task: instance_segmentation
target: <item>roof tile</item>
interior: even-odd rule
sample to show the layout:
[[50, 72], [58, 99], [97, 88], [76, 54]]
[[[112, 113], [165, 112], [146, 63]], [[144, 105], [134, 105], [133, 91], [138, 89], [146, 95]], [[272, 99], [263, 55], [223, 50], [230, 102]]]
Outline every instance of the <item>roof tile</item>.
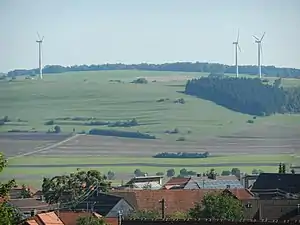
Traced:
[[50, 212], [46, 213], [42, 213], [37, 215], [40, 220], [46, 225], [64, 225], [64, 224], [54, 212]]
[[176, 212], [187, 212], [190, 208], [194, 207], [194, 204], [201, 201], [206, 193], [218, 192], [218, 190], [207, 189], [187, 190], [180, 189], [174, 190], [168, 190], [162, 189], [160, 190], [141, 190], [119, 191], [113, 191], [113, 194], [123, 197], [133, 207], [137, 210], [152, 210], [161, 211], [161, 205], [160, 200], [164, 198], [165, 200], [165, 204], [166, 208], [165, 213], [170, 215]]

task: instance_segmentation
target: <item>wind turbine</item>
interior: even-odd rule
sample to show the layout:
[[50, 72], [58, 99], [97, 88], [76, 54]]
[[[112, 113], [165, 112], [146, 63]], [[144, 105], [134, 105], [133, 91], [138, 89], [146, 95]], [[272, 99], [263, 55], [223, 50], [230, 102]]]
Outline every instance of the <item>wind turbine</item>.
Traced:
[[258, 49], [258, 71], [260, 79], [262, 77], [261, 70], [261, 61], [262, 47], [261, 43], [265, 35], [265, 31], [264, 33], [260, 39], [253, 35], [253, 36], [255, 39], [255, 43], [257, 43]]
[[235, 59], [236, 73], [236, 77], [237, 79], [239, 75], [238, 60], [238, 49], [241, 53], [241, 49], [239, 45], [239, 30], [238, 32], [237, 39], [234, 43], [233, 41], [233, 45], [235, 45]]
[[39, 49], [39, 78], [42, 79], [43, 79], [42, 68], [42, 44], [44, 37], [43, 35], [42, 39], [37, 31], [38, 39], [36, 42], [38, 43]]

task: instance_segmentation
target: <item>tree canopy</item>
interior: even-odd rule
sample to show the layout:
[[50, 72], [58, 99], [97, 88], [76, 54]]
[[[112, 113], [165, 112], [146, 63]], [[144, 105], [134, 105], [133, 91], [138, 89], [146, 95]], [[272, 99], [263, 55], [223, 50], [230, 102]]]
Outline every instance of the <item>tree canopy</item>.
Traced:
[[87, 216], [79, 217], [76, 222], [76, 225], [103, 225], [107, 224], [105, 222], [102, 218], [98, 218], [91, 215], [89, 216]]
[[243, 206], [240, 201], [229, 194], [222, 192], [224, 193], [212, 193], [205, 195], [201, 203], [196, 203], [194, 208], [190, 209], [189, 213], [192, 218], [196, 219], [203, 218], [220, 219], [235, 220], [239, 220], [243, 218]]
[[[14, 225], [18, 223], [19, 219], [20, 219], [18, 214], [14, 211], [14, 209], [6, 204], [6, 201], [2, 202], [0, 202], [0, 224], [10, 225]], [[15, 180], [11, 180], [6, 183], [4, 183], [0, 182], [0, 199], [7, 199], [8, 197], [9, 192], [11, 189], [15, 184]], [[4, 157], [2, 153], [0, 153], [0, 174], [3, 170], [7, 165], [7, 162]]]
[[275, 85], [264, 84], [260, 79], [240, 78], [219, 78], [201, 77], [201, 78], [188, 81], [185, 88], [185, 93], [191, 95], [199, 97], [203, 99], [212, 101], [219, 105], [220, 105], [232, 110], [243, 113], [260, 116], [269, 115], [276, 113], [300, 113], [300, 88], [284, 89]]
[[80, 197], [88, 192], [97, 188], [99, 191], [106, 192], [110, 189], [111, 183], [108, 181], [106, 176], [101, 174], [100, 172], [96, 170], [82, 171], [78, 170], [77, 172], [66, 175], [56, 176], [52, 178], [43, 178], [42, 190], [46, 201], [51, 204], [54, 203], [61, 203], [72, 202], [77, 201]]
[[[176, 63], [153, 64], [142, 63], [140, 64], [128, 64], [128, 65], [119, 63], [117, 64], [90, 65], [82, 65], [66, 66], [66, 67], [58, 65], [46, 65], [42, 71], [47, 74], [55, 73], [59, 73], [79, 71], [92, 71], [115, 70], [137, 70], [160, 71], [170, 71], [193, 72], [204, 72], [209, 73], [216, 74], [220, 76], [225, 73], [234, 74], [236, 70], [235, 66], [233, 66], [215, 63], [187, 62], [174, 62]], [[265, 76], [276, 77], [300, 77], [300, 69], [290, 68], [278, 68], [274, 66], [262, 66], [262, 72]], [[9, 77], [13, 77], [21, 75], [34, 75], [39, 74], [38, 69], [30, 69], [28, 70], [22, 69], [7, 72]], [[258, 69], [256, 65], [240, 65], [239, 70], [240, 74], [258, 75]]]

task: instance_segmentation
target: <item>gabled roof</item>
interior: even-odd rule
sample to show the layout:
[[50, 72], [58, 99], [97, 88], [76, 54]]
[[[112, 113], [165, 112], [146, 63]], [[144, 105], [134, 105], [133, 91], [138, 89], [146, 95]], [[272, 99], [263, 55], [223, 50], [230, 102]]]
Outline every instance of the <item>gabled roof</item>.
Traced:
[[[89, 216], [93, 216], [98, 218], [102, 218], [102, 216], [94, 212], [92, 212], [94, 213], [81, 211], [82, 212], [68, 211], [60, 211], [59, 213], [57, 212], [40, 213], [26, 221], [26, 223], [24, 224], [31, 225], [76, 225], [76, 222], [79, 217]], [[116, 218], [103, 218], [107, 225], [118, 225], [118, 219]]]
[[230, 193], [238, 199], [241, 200], [248, 200], [253, 199], [255, 198], [253, 193], [252, 193], [247, 189], [225, 189], [224, 192], [228, 192]]
[[217, 190], [211, 190], [205, 189], [201, 190], [185, 190], [181, 189], [175, 190], [166, 190], [162, 189], [160, 190], [142, 190], [120, 191], [113, 191], [112, 194], [123, 197], [134, 209], [139, 210], [144, 210], [148, 211], [151, 210], [155, 210], [160, 212], [162, 206], [160, 202], [163, 199], [165, 199], [166, 214], [172, 214], [176, 212], [187, 212], [190, 208], [194, 207], [194, 204], [201, 201], [206, 193], [215, 192]]
[[159, 181], [164, 177], [162, 176], [141, 176], [139, 177], [134, 177], [129, 181], [125, 184], [127, 185], [135, 183], [143, 182], [141, 183], [148, 182]]
[[86, 210], [87, 206], [88, 203], [91, 208], [91, 203], [94, 203], [93, 206], [94, 211], [104, 216], [106, 216], [113, 208], [122, 198], [118, 196], [112, 195], [108, 193], [104, 193], [95, 191], [96, 192], [94, 192], [84, 200], [75, 206], [75, 209], [80, 210]]
[[49, 205], [48, 203], [38, 200], [34, 198], [26, 198], [22, 199], [11, 199], [9, 200], [9, 204], [10, 204], [21, 211], [22, 212], [30, 212], [30, 211], [35, 209], [38, 211], [47, 211], [56, 206], [54, 205]]
[[41, 213], [36, 215], [32, 218], [28, 219], [25, 223], [25, 224], [30, 225], [65, 225], [54, 212], [49, 212], [45, 213]]
[[274, 190], [279, 189], [285, 192], [294, 194], [299, 193], [300, 193], [300, 174], [289, 174], [269, 173], [263, 173], [258, 176], [258, 177], [251, 190], [253, 192], [258, 192], [262, 190]]
[[176, 187], [179, 188], [183, 188], [188, 182], [191, 178], [184, 178], [178, 177], [174, 177], [172, 178], [163, 185], [163, 188], [166, 189], [172, 189]]
[[185, 189], [225, 189], [229, 187], [230, 189], [233, 188], [237, 188], [244, 189], [244, 187], [238, 179], [234, 176], [218, 176], [217, 179], [210, 179], [206, 177], [195, 177], [190, 180], [189, 181], [184, 188]]

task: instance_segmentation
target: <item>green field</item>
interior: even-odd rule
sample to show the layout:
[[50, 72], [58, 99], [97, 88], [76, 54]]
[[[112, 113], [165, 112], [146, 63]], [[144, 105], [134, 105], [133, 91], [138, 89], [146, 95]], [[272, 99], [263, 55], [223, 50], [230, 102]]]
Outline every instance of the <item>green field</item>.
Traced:
[[[204, 166], [196, 166], [196, 164], [221, 164], [213, 167], [220, 173], [224, 170], [231, 170], [234, 166], [249, 174], [254, 169], [260, 169], [266, 172], [277, 172], [277, 166], [264, 166], [263, 164], [284, 162], [288, 163], [296, 161], [290, 157], [290, 149], [300, 152], [297, 141], [300, 134], [300, 115], [274, 115], [267, 117], [259, 117], [255, 119], [253, 124], [246, 123], [252, 116], [234, 112], [211, 102], [182, 94], [187, 79], [208, 75], [197, 73], [128, 71], [96, 71], [45, 75], [43, 80], [26, 80], [22, 77], [18, 77], [16, 81], [0, 81], [0, 117], [8, 116], [11, 121], [0, 127], [0, 132], [4, 133], [12, 129], [28, 131], [33, 130], [44, 132], [54, 127], [44, 123], [50, 120], [61, 127], [63, 133], [71, 133], [75, 128], [76, 132], [87, 131], [93, 128], [144, 132], [155, 136], [166, 143], [178, 146], [176, 150], [189, 151], [184, 149], [192, 145], [200, 147], [204, 144], [203, 140], [207, 140], [221, 136], [230, 136], [224, 148], [233, 148], [237, 150], [235, 155], [222, 154], [222, 143], [218, 148], [219, 154], [205, 159], [151, 159], [151, 143], [145, 147], [139, 142], [139, 146], [127, 157], [123, 154], [119, 156], [120, 152], [124, 152], [132, 150], [131, 144], [136, 144], [135, 139], [131, 139], [125, 146], [120, 144], [112, 155], [101, 157], [108, 151], [103, 144], [102, 139], [90, 141], [80, 140], [80, 143], [67, 143], [54, 149], [51, 155], [32, 155], [9, 160], [10, 166], [24, 165], [24, 167], [7, 167], [3, 175], [4, 179], [15, 177], [22, 182], [39, 185], [43, 176], [52, 176], [72, 172], [79, 168], [95, 168], [105, 173], [111, 170], [120, 175], [116, 180], [129, 179], [135, 169], [139, 168], [143, 171], [152, 174], [174, 168], [177, 173], [185, 165], [193, 165], [184, 167], [197, 172], [204, 172], [212, 168]], [[91, 117], [98, 121], [107, 121], [112, 122], [130, 120], [134, 118], [142, 125], [128, 128], [83, 125], [87, 121], [73, 121], [62, 118]], [[300, 86], [300, 79], [283, 79], [282, 83], [285, 87]], [[82, 154], [78, 155], [70, 151], [69, 155], [61, 153], [65, 148], [82, 148]], [[129, 83], [138, 77], [144, 77], [149, 80], [149, 84], [135, 84]], [[85, 156], [84, 151], [91, 152], [90, 147], [101, 150], [91, 156]], [[22, 143], [17, 146], [12, 144], [11, 151], [17, 152], [26, 144]], [[164, 145], [157, 143], [154, 149], [165, 152]], [[145, 149], [146, 156], [140, 157], [134, 157], [135, 152], [139, 153]], [[166, 130], [172, 130], [176, 128], [180, 131], [175, 134], [166, 134]], [[246, 164], [240, 166], [222, 165], [222, 163], [237, 163]], [[183, 98], [186, 104], [175, 104], [174, 100]], [[0, 148], [10, 148], [10, 143], [3, 144], [0, 139]], [[246, 165], [251, 163], [262, 163], [259, 167]], [[184, 137], [185, 141], [180, 143], [176, 141], [180, 137]], [[255, 152], [251, 152], [251, 146], [256, 143]], [[33, 151], [34, 147], [26, 147], [26, 151]], [[102, 164], [90, 167], [82, 164]], [[205, 145], [212, 149], [216, 146], [205, 143]], [[143, 163], [148, 164], [139, 166], [131, 165], [137, 163]], [[260, 144], [264, 150], [258, 155]], [[162, 102], [156, 102], [160, 99], [170, 99]], [[110, 80], [120, 80], [120, 82], [110, 82]], [[34, 167], [34, 165], [44, 165], [44, 167]], [[119, 163], [128, 165], [110, 165]], [[275, 78], [267, 78], [272, 82]], [[5, 153], [11, 149], [3, 149]], [[245, 136], [250, 140], [244, 141]], [[216, 144], [215, 139], [210, 142]], [[52, 167], [46, 165], [57, 165]]]
[[[208, 101], [185, 95], [177, 92], [184, 90], [185, 80], [177, 81], [172, 81], [174, 77], [198, 77], [207, 74], [191, 73], [166, 72], [124, 71], [108, 71], [98, 72], [88, 72], [68, 73], [56, 75], [45, 75], [43, 80], [25, 80], [21, 77], [13, 82], [0, 82], [0, 101], [1, 105], [0, 116], [8, 116], [12, 121], [0, 127], [0, 131], [7, 131], [13, 129], [46, 131], [54, 126], [47, 126], [43, 124], [52, 119], [61, 126], [63, 132], [71, 132], [74, 128], [78, 131], [88, 131], [96, 126], [85, 126], [80, 123], [69, 125], [67, 121], [56, 120], [54, 119], [66, 117], [93, 117], [103, 121], [122, 121], [136, 118], [142, 126], [127, 128], [113, 128], [115, 129], [148, 132], [160, 138], [169, 138], [164, 132], [178, 127], [185, 137], [187, 132], [191, 131], [186, 139], [197, 140], [199, 136], [207, 136], [226, 135], [246, 129], [263, 126], [268, 123], [292, 126], [300, 126], [300, 116], [285, 116], [279, 115], [257, 119], [255, 124], [250, 125], [245, 122], [252, 116], [231, 111]], [[147, 84], [131, 84], [130, 82], [138, 77], [145, 77], [158, 81]], [[292, 79], [286, 79], [282, 83], [289, 86], [300, 84], [300, 80]], [[184, 98], [187, 104], [176, 104], [172, 102], [179, 98]], [[169, 102], [155, 102], [161, 98], [170, 98]], [[108, 80], [120, 80], [125, 83], [113, 83]], [[16, 122], [20, 119], [27, 122]], [[97, 128], [108, 128], [103, 125]]]

